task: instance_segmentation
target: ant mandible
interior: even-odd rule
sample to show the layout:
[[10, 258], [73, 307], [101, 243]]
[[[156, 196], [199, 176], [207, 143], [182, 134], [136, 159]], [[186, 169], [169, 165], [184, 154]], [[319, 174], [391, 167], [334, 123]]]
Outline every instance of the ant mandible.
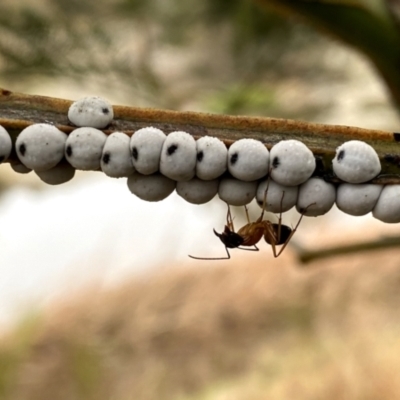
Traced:
[[[236, 233], [234, 228], [233, 221], [229, 204], [228, 203], [227, 222], [223, 232], [219, 233], [213, 230], [215, 235], [221, 240], [225, 247], [227, 257], [210, 258], [196, 257], [189, 255], [190, 258], [201, 260], [218, 260], [231, 259], [230, 254], [228, 249], [238, 248], [243, 250], [254, 251], [260, 251], [256, 245], [264, 235], [264, 240], [271, 245], [274, 257], [279, 257], [290, 241], [299, 226], [304, 215], [308, 208], [316, 204], [314, 203], [310, 204], [303, 210], [297, 223], [293, 229], [286, 225], [282, 224], [282, 210], [280, 213], [278, 223], [273, 223], [267, 220], [263, 220], [266, 206], [266, 200], [268, 184], [264, 196], [262, 211], [260, 217], [254, 222], [250, 222], [247, 206], [244, 206], [248, 223], [241, 228]], [[277, 252], [276, 246], [283, 245], [281, 249]], [[283, 191], [281, 200], [281, 211], [284, 196]], [[252, 249], [241, 246], [252, 247]]]

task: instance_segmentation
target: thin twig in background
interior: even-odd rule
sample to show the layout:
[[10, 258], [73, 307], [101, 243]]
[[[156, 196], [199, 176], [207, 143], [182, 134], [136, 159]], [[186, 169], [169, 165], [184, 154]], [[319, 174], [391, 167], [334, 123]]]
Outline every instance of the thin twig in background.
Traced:
[[391, 237], [383, 237], [379, 239], [370, 241], [365, 241], [348, 245], [336, 246], [314, 250], [310, 250], [303, 247], [298, 242], [292, 241], [291, 246], [295, 251], [298, 260], [303, 264], [307, 264], [320, 259], [357, 253], [372, 251], [400, 246], [400, 236], [395, 236]]

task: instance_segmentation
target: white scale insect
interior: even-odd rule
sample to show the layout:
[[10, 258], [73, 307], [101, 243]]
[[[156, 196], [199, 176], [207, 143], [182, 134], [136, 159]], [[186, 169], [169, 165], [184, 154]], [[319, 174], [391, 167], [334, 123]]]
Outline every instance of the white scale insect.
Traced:
[[349, 215], [358, 216], [366, 215], [373, 210], [381, 194], [383, 187], [382, 185], [374, 184], [355, 184], [343, 183], [338, 186], [336, 197], [336, 205], [340, 210]]
[[[300, 186], [298, 196], [296, 207], [297, 211], [304, 214], [306, 216], [314, 217], [326, 214], [334, 205], [336, 198], [336, 190], [334, 185], [324, 181], [322, 178], [314, 177], [311, 178]], [[312, 203], [315, 205], [306, 209]]]
[[[277, 183], [271, 179], [266, 179], [258, 184], [256, 196], [257, 202], [260, 207], [264, 207], [266, 211], [275, 213], [286, 212], [288, 211], [296, 205], [298, 196], [298, 186], [287, 186], [281, 185]], [[264, 206], [264, 194], [267, 189], [267, 194]]]
[[176, 181], [188, 181], [194, 177], [195, 173], [197, 155], [196, 146], [196, 142], [190, 134], [180, 131], [176, 131], [169, 134], [163, 144], [160, 162], [160, 172], [167, 177]]
[[66, 160], [62, 161], [54, 167], [48, 170], [40, 172], [35, 170], [36, 175], [45, 183], [49, 185], [57, 185], [65, 183], [73, 179], [76, 170], [69, 164], [65, 161]]
[[32, 169], [26, 167], [26, 166], [19, 162], [14, 162], [10, 164], [11, 168], [17, 173], [22, 174], [27, 174], [33, 171], [32, 170]]
[[230, 173], [233, 177], [242, 181], [255, 181], [266, 176], [268, 172], [269, 162], [269, 153], [266, 147], [259, 141], [252, 139], [240, 139], [231, 145], [228, 151], [228, 168]]
[[101, 169], [107, 176], [115, 178], [127, 177], [134, 173], [135, 169], [134, 168], [130, 151], [130, 137], [122, 132], [115, 132], [108, 136], [102, 151], [101, 162]]
[[106, 143], [107, 135], [100, 130], [89, 127], [83, 127], [74, 130], [68, 137], [65, 146], [65, 156], [68, 161], [75, 169], [88, 171], [91, 170], [97, 170], [100, 168], [103, 149]]
[[312, 152], [301, 142], [297, 140], [283, 140], [274, 145], [271, 150], [270, 155], [271, 162], [270, 163], [271, 178], [278, 183], [285, 186], [297, 186], [307, 181], [312, 175], [316, 166], [315, 158]]
[[367, 182], [376, 177], [381, 171], [381, 166], [379, 158], [372, 146], [364, 142], [356, 140], [352, 140], [344, 143], [337, 148], [335, 157], [332, 162], [333, 170], [336, 175], [345, 182], [356, 184]]
[[233, 178], [222, 178], [220, 181], [218, 193], [220, 199], [230, 205], [237, 206], [243, 206], [249, 204], [254, 198], [256, 194], [257, 188], [257, 181], [247, 182], [243, 181]]
[[160, 129], [152, 127], [147, 127], [138, 130], [131, 136], [130, 145], [133, 165], [138, 172], [145, 175], [149, 175], [158, 172], [160, 163], [161, 153], [166, 136]]
[[102, 129], [108, 126], [112, 121], [114, 116], [113, 109], [110, 103], [103, 98], [95, 96], [88, 96], [90, 97], [85, 97], [73, 103], [70, 107], [68, 113], [68, 118], [73, 125], [80, 127], [91, 127], [99, 129]]
[[39, 172], [48, 170], [56, 166], [63, 159], [65, 144], [68, 136], [52, 125], [43, 123], [41, 124], [33, 124], [21, 131], [16, 140], [15, 146], [18, 157], [22, 164], [28, 168]]
[[378, 200], [372, 212], [374, 218], [386, 223], [400, 223], [400, 185], [388, 185], [383, 188]]
[[0, 125], [0, 164], [7, 160], [12, 150], [12, 141], [10, 136], [4, 127]]
[[178, 195], [188, 202], [194, 204], [204, 204], [212, 200], [216, 195], [218, 191], [219, 183], [218, 179], [210, 180], [202, 180], [196, 177], [188, 181], [183, 181], [177, 182], [176, 191]]
[[137, 172], [128, 177], [127, 182], [128, 187], [131, 192], [132, 193], [141, 199], [151, 202], [157, 202], [165, 199], [175, 190], [176, 186], [176, 181], [172, 180], [161, 174], [157, 173], [150, 175], [144, 175]]
[[224, 143], [219, 139], [214, 137], [206, 136], [198, 139], [196, 142], [197, 155], [196, 172], [197, 177], [203, 180], [213, 180], [218, 178], [223, 174], [224, 174], [227, 168], [227, 163], [228, 151]]

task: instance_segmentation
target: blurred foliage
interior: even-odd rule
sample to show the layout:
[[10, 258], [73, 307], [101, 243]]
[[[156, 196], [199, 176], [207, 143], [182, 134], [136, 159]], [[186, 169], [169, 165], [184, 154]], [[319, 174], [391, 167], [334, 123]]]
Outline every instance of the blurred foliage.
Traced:
[[244, 86], [234, 85], [212, 96], [206, 105], [211, 109], [218, 113], [231, 114], [236, 114], [240, 112], [247, 114], [253, 113], [262, 114], [264, 110], [273, 107], [274, 101], [274, 96], [273, 91], [264, 90], [258, 86], [248, 85]]
[[365, 54], [372, 62], [387, 84], [395, 104], [400, 108], [400, 76], [399, 72], [400, 62], [400, 19], [399, 15], [400, 5], [399, 0], [285, 0], [257, 0], [258, 3], [268, 6], [274, 5], [279, 9], [290, 14], [298, 14], [307, 21], [313, 23], [322, 30], [331, 34]]
[[[289, 77], [302, 79], [307, 82], [314, 81], [328, 73], [323, 60], [327, 41], [303, 24], [297, 23], [294, 17], [298, 16], [360, 50], [370, 58], [388, 85], [395, 102], [400, 103], [400, 76], [397, 72], [400, 58], [398, 0], [234, 0], [230, 1], [222, 0], [98, 0], [39, 0], [34, 2], [5, 0], [0, 5], [0, 76], [4, 86], [23, 90], [39, 81], [71, 83], [86, 88], [101, 87], [106, 93], [118, 93], [120, 97], [139, 105], [178, 109], [205, 109], [229, 113], [264, 114], [298, 117], [303, 112], [291, 114], [281, 110], [275, 93], [281, 80]], [[325, 103], [303, 108], [307, 117], [314, 117], [326, 107]], [[308, 52], [321, 52], [320, 57], [309, 56]], [[258, 88], [257, 100], [254, 104], [254, 88]]]
[[[130, 100], [135, 99], [136, 105], [147, 105], [177, 109], [213, 103], [208, 100], [214, 94], [227, 100], [227, 104], [216, 109], [231, 113], [254, 113], [246, 102], [248, 94], [244, 93], [239, 103], [244, 107], [237, 106], [238, 90], [230, 91], [231, 87], [247, 89], [261, 84], [259, 90], [265, 89], [269, 100], [278, 77], [300, 75], [305, 72], [304, 65], [288, 65], [284, 55], [317, 45], [319, 39], [310, 30], [270, 11], [260, 13], [260, 7], [247, 0], [218, 1], [172, 0], [110, 0], [94, 1], [42, 0], [34, 3], [9, 1], [0, 5], [0, 76], [4, 87], [18, 85], [22, 88], [42, 80], [61, 80], [90, 87], [99, 86], [110, 92], [122, 93]], [[232, 93], [233, 99], [227, 98], [227, 93]]]
[[31, 350], [32, 342], [36, 337], [40, 321], [40, 318], [37, 314], [33, 313], [31, 315], [27, 315], [16, 328], [13, 333], [12, 345], [11, 346], [3, 342], [0, 351], [0, 399], [2, 399], [9, 395], [9, 391], [17, 378], [19, 366], [31, 355]]
[[197, 400], [225, 399], [252, 400], [367, 399], [394, 400], [400, 397], [400, 384], [398, 379], [400, 318], [398, 313], [400, 276], [398, 264], [398, 250], [394, 250], [325, 261], [323, 268], [300, 269], [289, 258], [280, 258], [272, 269], [265, 253], [255, 257], [236, 257], [224, 266], [220, 264], [207, 267], [174, 269], [169, 266], [165, 271], [110, 289], [89, 290], [47, 310], [35, 323], [23, 324], [14, 332], [0, 340], [0, 399], [5, 400], [129, 400], [188, 399]]

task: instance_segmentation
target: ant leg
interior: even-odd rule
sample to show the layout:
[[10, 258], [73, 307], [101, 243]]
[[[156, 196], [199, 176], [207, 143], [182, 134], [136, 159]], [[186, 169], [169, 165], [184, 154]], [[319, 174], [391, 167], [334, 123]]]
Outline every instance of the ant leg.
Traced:
[[230, 254], [227, 247], [225, 247], [226, 253], [227, 253], [227, 257], [209, 258], [197, 257], [189, 255], [188, 256], [193, 259], [200, 260], [226, 260], [231, 258]]
[[279, 252], [276, 256], [277, 257], [281, 254], [287, 245], [290, 241], [300, 224], [303, 217], [308, 208], [316, 204], [317, 203], [313, 203], [309, 205], [302, 211], [302, 212], [300, 217], [297, 223], [285, 242]]
[[238, 247], [239, 249], [247, 251], [259, 251], [259, 248], [255, 245], [251, 246], [255, 248], [250, 248]]
[[231, 212], [230, 206], [231, 205], [227, 204], [228, 208], [227, 217], [227, 225], [231, 231], [235, 231], [234, 228], [233, 220]]
[[266, 188], [264, 192], [263, 200], [262, 211], [261, 215], [259, 219], [259, 221], [262, 221], [264, 214], [266, 210], [267, 204], [267, 194], [269, 186], [270, 180], [270, 174], [271, 170], [270, 169], [267, 180], [267, 184]]
[[245, 204], [244, 207], [245, 211], [248, 224], [250, 224], [250, 220], [247, 206]]
[[281, 232], [282, 220], [282, 216], [283, 202], [285, 191], [282, 191], [282, 195], [280, 203], [280, 212], [278, 220], [278, 230], [276, 239], [276, 243], [279, 243], [281, 238]]
[[275, 234], [275, 230], [273, 229], [271, 224], [266, 221], [267, 223], [264, 225], [265, 227], [266, 234], [268, 235], [270, 242], [271, 248], [272, 246], [273, 255], [275, 258], [278, 257], [279, 253], [277, 256], [276, 247], [277, 239]]

